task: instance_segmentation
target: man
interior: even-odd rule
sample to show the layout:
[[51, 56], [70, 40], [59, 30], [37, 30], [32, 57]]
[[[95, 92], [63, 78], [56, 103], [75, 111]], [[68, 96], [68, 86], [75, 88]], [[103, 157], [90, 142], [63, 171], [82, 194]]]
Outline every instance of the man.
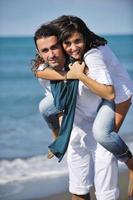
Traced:
[[[58, 34], [56, 30], [52, 27], [48, 26], [44, 26], [44, 27], [40, 29], [40, 33], [38, 30], [38, 35], [42, 34], [42, 29], [44, 29], [44, 36], [35, 41], [36, 46], [40, 57], [41, 63], [39, 63], [39, 65], [35, 63], [32, 69], [33, 71], [34, 69], [34, 73], [38, 73], [40, 72], [49, 66], [52, 71], [52, 67], [53, 68], [59, 72], [63, 75], [64, 75], [64, 80], [66, 74], [62, 70], [65, 64], [65, 58], [64, 53], [61, 46], [58, 42], [57, 37], [58, 39]], [[51, 93], [50, 84], [50, 82], [45, 80], [46, 79], [38, 78], [39, 81], [44, 90], [45, 94], [45, 96], [41, 101], [39, 105], [39, 108], [40, 112], [47, 123], [49, 127], [52, 131], [52, 137], [54, 141], [58, 135], [59, 129], [59, 125], [60, 113], [54, 105], [53, 101], [53, 97]], [[48, 158], [50, 159], [54, 156], [51, 151], [48, 151]], [[45, 65], [44, 63], [45, 60]]]
[[[77, 79], [80, 79], [79, 84], [75, 114], [71, 136], [68, 147], [68, 153], [67, 157], [69, 173], [69, 189], [72, 194], [72, 200], [90, 200], [90, 196], [89, 191], [93, 184], [95, 184], [96, 194], [97, 200], [116, 200], [119, 195], [119, 191], [117, 186], [118, 178], [118, 171], [117, 162], [113, 155], [106, 150], [100, 145], [96, 143], [92, 133], [92, 127], [93, 123], [96, 113], [102, 99], [96, 95], [89, 90], [83, 83], [81, 79], [84, 69], [84, 63], [80, 64], [77, 62], [79, 74], [77, 75]], [[56, 31], [51, 35], [47, 34], [48, 28], [51, 29], [52, 27], [48, 25], [42, 27], [35, 33], [35, 43], [39, 54], [42, 59], [47, 63], [61, 72], [58, 72], [53, 70], [45, 69], [45, 79], [49, 79], [50, 75], [52, 80], [66, 80], [66, 73], [61, 71], [65, 63], [64, 54], [61, 46], [58, 41], [58, 35], [55, 35]], [[72, 78], [73, 72], [72, 68], [67, 74], [67, 79]], [[37, 71], [37, 77], [39, 77], [39, 73], [42, 73]], [[108, 80], [104, 80], [108, 83], [109, 85]], [[88, 78], [84, 76], [84, 79]]]

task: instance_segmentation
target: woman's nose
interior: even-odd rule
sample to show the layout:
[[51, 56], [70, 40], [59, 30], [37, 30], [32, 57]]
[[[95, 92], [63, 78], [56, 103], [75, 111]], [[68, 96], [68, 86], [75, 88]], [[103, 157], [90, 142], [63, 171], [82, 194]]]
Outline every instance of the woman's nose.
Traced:
[[77, 46], [73, 43], [71, 46], [72, 51], [76, 50], [77, 48]]

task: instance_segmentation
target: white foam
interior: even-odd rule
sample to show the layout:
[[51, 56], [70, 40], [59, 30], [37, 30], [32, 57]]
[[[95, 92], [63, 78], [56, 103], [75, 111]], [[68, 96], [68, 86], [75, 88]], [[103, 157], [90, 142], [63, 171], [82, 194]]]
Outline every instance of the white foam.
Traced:
[[39, 157], [35, 157], [24, 160], [22, 159], [17, 159], [10, 161], [4, 160], [0, 162], [0, 172], [1, 176], [0, 183], [0, 200], [24, 200], [35, 198], [39, 198], [64, 191], [68, 189], [68, 173], [66, 161], [65, 157], [62, 162], [58, 164], [58, 160], [56, 158], [49, 160], [44, 156], [37, 156]]
[[[66, 161], [66, 157], [61, 161], [63, 162], [58, 163], [58, 159], [54, 158], [50, 160], [47, 159], [46, 155], [44, 156], [40, 156], [34, 157], [27, 159], [16, 159], [11, 161], [7, 160], [0, 161], [0, 200], [27, 200], [31, 199], [40, 198], [54, 194], [66, 191], [68, 190], [68, 171]], [[120, 172], [127, 169], [123, 163], [119, 162], [119, 166]], [[133, 144], [132, 142], [128, 144], [128, 145], [133, 152]]]
[[[0, 184], [5, 184], [9, 182], [23, 180], [23, 179], [27, 179], [35, 177], [46, 176], [59, 176], [67, 173], [67, 166], [65, 158], [61, 163], [58, 163], [58, 161], [56, 158], [49, 160], [46, 158], [46, 154], [45, 156], [39, 156], [27, 159], [16, 159], [11, 161], [7, 160], [0, 161], [0, 173], [1, 175]], [[52, 171], [51, 169], [52, 167]]]

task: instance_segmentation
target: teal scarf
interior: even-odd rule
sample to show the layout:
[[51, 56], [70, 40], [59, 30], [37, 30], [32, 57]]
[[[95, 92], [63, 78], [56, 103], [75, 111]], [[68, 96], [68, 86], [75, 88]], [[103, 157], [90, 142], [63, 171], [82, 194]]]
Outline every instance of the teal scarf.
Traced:
[[62, 111], [63, 113], [63, 117], [61, 126], [59, 131], [59, 135], [56, 140], [49, 145], [49, 148], [53, 153], [59, 160], [59, 162], [60, 162], [64, 155], [67, 149], [70, 137], [71, 131], [73, 126], [73, 122], [75, 113], [76, 101], [78, 90], [78, 80], [70, 80], [65, 83], [62, 81], [51, 81], [51, 88], [54, 99], [54, 103], [58, 110]]

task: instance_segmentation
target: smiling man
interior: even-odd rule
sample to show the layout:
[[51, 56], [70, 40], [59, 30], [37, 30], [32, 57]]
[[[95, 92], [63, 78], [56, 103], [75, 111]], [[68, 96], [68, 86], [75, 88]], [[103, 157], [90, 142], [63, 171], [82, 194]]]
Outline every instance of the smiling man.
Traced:
[[[58, 38], [56, 32], [55, 33], [55, 35], [51, 35], [51, 33], [47, 31], [45, 35], [45, 37], [39, 38], [36, 40], [36, 44], [38, 52], [40, 56], [45, 62], [46, 63], [51, 67], [53, 67], [55, 69], [62, 70], [63, 66], [64, 68], [65, 62], [65, 58], [63, 50], [61, 46], [58, 41]], [[57, 30], [53, 30], [55, 31]]]
[[[65, 58], [63, 49], [58, 40], [58, 33], [55, 28], [54, 28], [49, 25], [44, 25], [36, 32], [36, 36], [34, 39], [36, 47], [39, 57], [39, 64], [35, 62], [35, 63], [32, 69], [35, 71], [36, 77], [41, 73], [41, 71], [45, 69], [45, 72], [48, 72], [48, 77], [50, 72], [46, 70], [48, 69], [47, 68], [52, 70], [57, 76], [56, 71], [58, 71], [58, 75], [62, 74], [61, 75], [64, 77], [64, 81], [66, 78], [66, 74], [63, 70], [65, 63]], [[39, 105], [39, 109], [44, 119], [47, 123], [50, 129], [52, 129], [52, 137], [54, 141], [57, 138], [59, 130], [59, 118], [61, 114], [61, 112], [54, 106], [53, 97], [51, 92], [50, 81], [46, 80], [48, 78], [42, 79], [43, 78], [38, 78], [39, 81], [44, 90], [45, 97], [42, 99]], [[48, 151], [48, 157], [49, 159], [53, 157], [52, 151]], [[53, 76], [53, 80], [54, 78], [56, 76]], [[53, 70], [51, 69], [55, 69], [55, 71]], [[59, 78], [60, 80], [60, 75]]]

